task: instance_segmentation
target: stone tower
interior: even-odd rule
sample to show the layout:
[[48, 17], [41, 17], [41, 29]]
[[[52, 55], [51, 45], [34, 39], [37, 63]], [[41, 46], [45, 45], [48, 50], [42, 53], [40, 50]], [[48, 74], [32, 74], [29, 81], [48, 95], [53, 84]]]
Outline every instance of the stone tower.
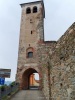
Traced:
[[[21, 20], [20, 33], [19, 48], [18, 59], [17, 72], [16, 81], [20, 83], [20, 87], [21, 89], [25, 88], [23, 89], [28, 89], [29, 87], [29, 76], [33, 73], [37, 72], [39, 74], [40, 78], [41, 81], [41, 74], [38, 60], [38, 55], [37, 57], [38, 53], [37, 51], [38, 49], [38, 44], [39, 42], [43, 42], [44, 40], [44, 22], [45, 14], [44, 5], [43, 1], [34, 1], [36, 2], [25, 3], [21, 4], [22, 11]], [[40, 83], [40, 88], [41, 86], [41, 82]]]
[[23, 89], [29, 89], [30, 85], [29, 86], [30, 80], [30, 76], [35, 72], [39, 74], [39, 83], [40, 87], [38, 88], [42, 89], [43, 92], [47, 100], [68, 100], [68, 99], [75, 100], [75, 23], [73, 23], [73, 24], [58, 41], [44, 41], [44, 24], [45, 12], [44, 5], [43, 1], [35, 1], [37, 2], [33, 2], [21, 4], [22, 10], [21, 24], [20, 31], [19, 49], [18, 56], [18, 62], [17, 69], [16, 82], [20, 83], [20, 88]]

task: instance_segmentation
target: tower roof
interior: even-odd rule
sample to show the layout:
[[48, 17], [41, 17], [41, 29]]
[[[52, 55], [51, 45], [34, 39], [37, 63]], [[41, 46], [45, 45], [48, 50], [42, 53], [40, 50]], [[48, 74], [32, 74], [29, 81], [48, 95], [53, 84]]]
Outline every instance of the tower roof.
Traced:
[[41, 3], [43, 7], [43, 16], [45, 19], [45, 9], [43, 0], [39, 1], [37, 1], [25, 3], [20, 4], [21, 6], [21, 7], [25, 5], [34, 4]]
[[43, 1], [35, 1], [33, 2], [29, 2], [20, 4], [22, 7], [22, 5], [33, 4], [41, 3]]

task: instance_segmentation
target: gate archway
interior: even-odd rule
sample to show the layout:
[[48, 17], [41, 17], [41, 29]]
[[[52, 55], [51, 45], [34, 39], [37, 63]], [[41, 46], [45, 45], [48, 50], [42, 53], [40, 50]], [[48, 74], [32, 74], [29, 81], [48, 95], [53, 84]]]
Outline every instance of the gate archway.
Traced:
[[[39, 75], [39, 86], [37, 86], [39, 89], [40, 85], [40, 75], [38, 71], [37, 71], [33, 68], [27, 68], [29, 69], [25, 70], [22, 76], [22, 89], [30, 89], [31, 85], [30, 87], [31, 81], [30, 83], [31, 77], [32, 75], [33, 77], [34, 73], [38, 73]], [[32, 85], [33, 88], [33, 86], [36, 87], [36, 85]], [[34, 80], [33, 79], [33, 81], [34, 81]]]

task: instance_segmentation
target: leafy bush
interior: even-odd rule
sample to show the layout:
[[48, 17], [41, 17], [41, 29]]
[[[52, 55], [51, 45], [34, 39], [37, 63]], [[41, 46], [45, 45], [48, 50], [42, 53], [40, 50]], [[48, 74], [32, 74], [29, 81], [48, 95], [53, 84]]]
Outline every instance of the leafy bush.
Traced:
[[7, 85], [4, 85], [0, 86], [1, 91], [4, 91], [7, 87]]
[[12, 87], [16, 84], [15, 81], [11, 83], [10, 86]]

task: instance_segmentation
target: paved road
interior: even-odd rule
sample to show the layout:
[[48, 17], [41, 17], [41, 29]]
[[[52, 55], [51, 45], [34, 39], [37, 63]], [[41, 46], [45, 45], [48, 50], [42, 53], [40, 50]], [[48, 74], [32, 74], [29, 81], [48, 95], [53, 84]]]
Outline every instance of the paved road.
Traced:
[[38, 90], [22, 90], [18, 92], [11, 100], [45, 100], [44, 95], [43, 97], [42, 91]]

